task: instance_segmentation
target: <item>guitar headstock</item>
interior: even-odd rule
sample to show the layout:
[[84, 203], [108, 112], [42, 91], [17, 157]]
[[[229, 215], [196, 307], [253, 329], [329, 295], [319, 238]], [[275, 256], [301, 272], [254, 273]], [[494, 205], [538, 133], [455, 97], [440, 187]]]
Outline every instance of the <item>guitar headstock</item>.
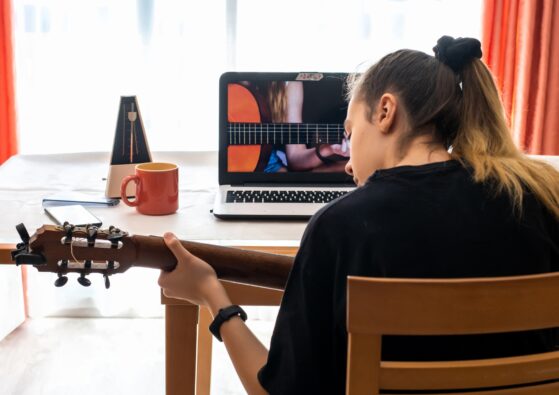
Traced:
[[55, 282], [55, 286], [60, 287], [65, 285], [68, 280], [67, 273], [79, 273], [78, 282], [84, 286], [91, 286], [91, 281], [85, 277], [92, 273], [99, 273], [104, 276], [106, 289], [110, 287], [109, 275], [125, 272], [134, 262], [136, 255], [136, 248], [128, 233], [112, 226], [105, 230], [89, 225], [85, 227], [77, 227], [65, 222], [62, 226], [43, 225], [30, 237], [23, 223], [15, 226], [22, 240], [17, 246], [17, 250], [11, 252], [16, 265], [25, 264], [33, 265], [38, 271], [56, 273], [58, 277]]

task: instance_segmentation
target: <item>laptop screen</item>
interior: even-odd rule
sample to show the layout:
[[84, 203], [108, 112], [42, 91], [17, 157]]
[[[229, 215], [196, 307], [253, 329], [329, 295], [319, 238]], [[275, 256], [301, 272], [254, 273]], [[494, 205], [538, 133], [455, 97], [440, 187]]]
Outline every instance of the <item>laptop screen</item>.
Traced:
[[220, 83], [221, 114], [220, 135], [220, 171], [236, 178], [283, 181], [333, 181], [346, 180], [345, 165], [349, 157], [349, 144], [345, 138], [344, 127], [348, 104], [345, 98], [347, 74], [339, 73], [225, 73]]

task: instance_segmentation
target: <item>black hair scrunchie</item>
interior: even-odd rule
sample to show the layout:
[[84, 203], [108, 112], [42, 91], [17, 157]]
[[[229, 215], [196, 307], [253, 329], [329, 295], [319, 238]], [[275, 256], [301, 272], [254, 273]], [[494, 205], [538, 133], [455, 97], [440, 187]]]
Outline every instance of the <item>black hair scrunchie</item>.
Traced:
[[433, 49], [436, 58], [440, 61], [448, 66], [458, 74], [466, 64], [470, 62], [475, 58], [479, 59], [482, 57], [481, 44], [479, 40], [472, 38], [459, 38], [455, 39], [449, 36], [443, 36], [437, 41], [437, 45]]

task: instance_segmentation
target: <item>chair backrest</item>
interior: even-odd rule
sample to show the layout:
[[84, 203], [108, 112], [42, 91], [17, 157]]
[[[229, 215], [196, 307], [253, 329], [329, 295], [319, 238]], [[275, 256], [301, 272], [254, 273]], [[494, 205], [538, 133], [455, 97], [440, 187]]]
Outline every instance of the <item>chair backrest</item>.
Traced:
[[351, 395], [376, 394], [383, 390], [394, 392], [408, 390], [434, 391], [438, 394], [449, 392], [455, 395], [462, 390], [469, 395], [525, 395], [559, 394], [559, 351], [525, 356], [466, 361], [430, 362], [384, 362], [380, 360], [382, 335], [458, 335], [507, 332], [559, 327], [559, 272], [526, 276], [462, 279], [405, 279], [348, 277], [347, 304], [348, 356], [346, 393]]

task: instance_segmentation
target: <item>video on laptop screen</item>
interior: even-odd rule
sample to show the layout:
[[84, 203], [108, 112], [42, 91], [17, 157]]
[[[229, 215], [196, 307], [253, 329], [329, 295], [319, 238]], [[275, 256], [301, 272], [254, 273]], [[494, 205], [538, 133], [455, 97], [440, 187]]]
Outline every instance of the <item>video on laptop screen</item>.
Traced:
[[349, 157], [349, 143], [344, 137], [344, 121], [346, 117], [348, 104], [345, 98], [346, 88], [345, 78], [338, 76], [326, 76], [318, 81], [269, 81], [265, 80], [241, 81], [227, 84], [227, 172], [269, 173], [296, 172], [319, 172], [342, 173]]

